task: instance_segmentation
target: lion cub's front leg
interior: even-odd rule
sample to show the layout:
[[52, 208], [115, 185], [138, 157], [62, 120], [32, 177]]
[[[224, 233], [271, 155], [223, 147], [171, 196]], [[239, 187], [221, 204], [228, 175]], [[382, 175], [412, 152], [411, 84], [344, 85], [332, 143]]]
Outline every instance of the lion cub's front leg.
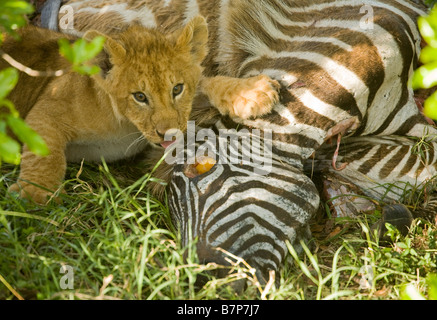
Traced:
[[23, 148], [22, 158], [20, 168], [20, 174], [17, 182], [10, 187], [8, 191], [14, 191], [19, 193], [20, 197], [30, 199], [39, 204], [45, 204], [53, 195], [52, 191], [56, 191], [62, 183], [66, 169], [66, 164], [65, 149], [67, 141], [64, 133], [57, 128], [57, 125], [47, 121], [47, 117], [35, 116], [30, 113], [26, 119], [27, 123], [44, 139], [50, 151], [49, 155], [44, 157], [36, 155], [25, 146]]
[[220, 76], [202, 79], [201, 86], [201, 91], [206, 94], [213, 105], [218, 109], [220, 113], [224, 115], [228, 114], [232, 117], [238, 117], [244, 119], [260, 116], [269, 113], [274, 105], [279, 99], [278, 88], [279, 90], [279, 83], [267, 76], [263, 75], [260, 75], [248, 78], [236, 78]]

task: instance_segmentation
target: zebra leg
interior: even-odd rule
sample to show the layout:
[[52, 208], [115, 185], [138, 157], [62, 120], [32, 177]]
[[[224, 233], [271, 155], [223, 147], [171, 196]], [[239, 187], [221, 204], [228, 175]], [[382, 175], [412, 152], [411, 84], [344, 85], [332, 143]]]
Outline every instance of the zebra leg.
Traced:
[[[319, 187], [322, 200], [329, 205], [331, 217], [358, 217], [363, 213], [372, 213], [380, 207], [377, 201], [366, 196], [359, 186], [350, 181], [343, 178], [336, 173], [331, 175], [325, 172], [320, 174], [315, 180]], [[407, 227], [411, 225], [413, 218], [411, 211], [405, 205], [399, 204], [390, 204], [388, 205], [382, 205], [382, 218], [371, 226], [371, 233], [373, 236], [373, 230], [377, 230], [377, 234], [379, 239], [384, 241], [389, 240], [383, 236], [387, 230], [384, 224], [387, 222], [396, 227], [404, 236], [408, 231]], [[417, 217], [417, 211], [415, 216]]]
[[[339, 211], [340, 215], [357, 214], [363, 207], [358, 205], [363, 196], [370, 197], [374, 201], [368, 201], [367, 204], [377, 201], [383, 204], [388, 204], [383, 209], [383, 217], [379, 224], [389, 222], [397, 227], [401, 232], [405, 232], [405, 227], [410, 225], [413, 217], [424, 217], [432, 220], [435, 215], [435, 204], [434, 197], [435, 184], [434, 179], [437, 174], [437, 143], [432, 141], [423, 143], [421, 150], [417, 141], [405, 137], [393, 136], [383, 137], [358, 137], [343, 139], [338, 157], [338, 161], [346, 166], [343, 170], [335, 170], [330, 163], [336, 148], [334, 146], [324, 145], [316, 152], [314, 160], [307, 160], [306, 171], [322, 175], [322, 179], [333, 181], [340, 180], [339, 185], [333, 187], [331, 182], [331, 196], [337, 191], [336, 197], [341, 194], [347, 195], [347, 206], [335, 205], [340, 209], [349, 208], [352, 212]], [[429, 204], [414, 205], [412, 213], [404, 206], [392, 203], [406, 202], [417, 197], [414, 192], [419, 191], [431, 196]], [[347, 184], [352, 188], [344, 188]], [[356, 194], [355, 198], [349, 194]]]

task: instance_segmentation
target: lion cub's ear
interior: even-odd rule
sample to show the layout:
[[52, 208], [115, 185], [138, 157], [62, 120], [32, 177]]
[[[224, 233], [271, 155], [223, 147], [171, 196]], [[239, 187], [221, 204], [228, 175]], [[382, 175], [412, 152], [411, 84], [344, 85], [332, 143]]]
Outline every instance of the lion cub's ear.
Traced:
[[111, 70], [113, 64], [118, 64], [122, 63], [126, 55], [126, 49], [118, 42], [110, 37], [95, 30], [90, 30], [85, 33], [83, 37], [85, 40], [90, 41], [96, 37], [99, 36], [105, 37], [106, 39], [104, 46], [104, 53], [99, 55], [96, 62], [102, 70], [102, 77], [106, 78], [107, 73]]
[[188, 22], [187, 24], [179, 34], [176, 41], [177, 46], [189, 46], [195, 62], [201, 63], [206, 56], [208, 52], [207, 44], [208, 40], [208, 29], [206, 21], [202, 16], [197, 16]]

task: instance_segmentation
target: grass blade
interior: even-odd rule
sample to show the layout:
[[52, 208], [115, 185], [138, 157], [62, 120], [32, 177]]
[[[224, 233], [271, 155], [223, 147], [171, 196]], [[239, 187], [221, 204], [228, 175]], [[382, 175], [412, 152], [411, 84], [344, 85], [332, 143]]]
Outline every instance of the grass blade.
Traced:
[[11, 292], [16, 298], [20, 300], [24, 300], [24, 298], [5, 280], [1, 274], [0, 275], [0, 280]]
[[0, 210], [0, 214], [4, 215], [20, 217], [25, 218], [34, 219], [46, 222], [54, 225], [58, 227], [59, 227], [59, 223], [53, 220], [48, 218], [26, 213], [21, 212], [7, 211]]

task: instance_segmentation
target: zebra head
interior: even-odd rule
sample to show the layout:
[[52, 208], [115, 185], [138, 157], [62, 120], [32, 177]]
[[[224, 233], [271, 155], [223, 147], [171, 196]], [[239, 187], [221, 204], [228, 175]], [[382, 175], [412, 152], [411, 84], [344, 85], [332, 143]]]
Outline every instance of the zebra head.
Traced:
[[[310, 236], [308, 221], [318, 208], [319, 196], [313, 183], [300, 169], [272, 158], [270, 169], [262, 174], [256, 170], [258, 166], [252, 162], [233, 162], [219, 154], [217, 163], [208, 172], [201, 174], [193, 174], [192, 165], [178, 164], [174, 167], [168, 194], [170, 211], [174, 224], [180, 230], [183, 245], [187, 246], [191, 240], [196, 240], [197, 253], [200, 263], [213, 262], [222, 265], [229, 265], [230, 255], [243, 259], [251, 268], [255, 268], [258, 281], [264, 283], [269, 279], [269, 270], [278, 271], [288, 253], [286, 241], [289, 241], [299, 252], [300, 240], [308, 240]], [[229, 155], [238, 153], [230, 143], [228, 147]], [[241, 144], [240, 149], [248, 148], [248, 144]], [[215, 151], [217, 156], [222, 149], [217, 147]], [[227, 274], [222, 270], [218, 277]]]

